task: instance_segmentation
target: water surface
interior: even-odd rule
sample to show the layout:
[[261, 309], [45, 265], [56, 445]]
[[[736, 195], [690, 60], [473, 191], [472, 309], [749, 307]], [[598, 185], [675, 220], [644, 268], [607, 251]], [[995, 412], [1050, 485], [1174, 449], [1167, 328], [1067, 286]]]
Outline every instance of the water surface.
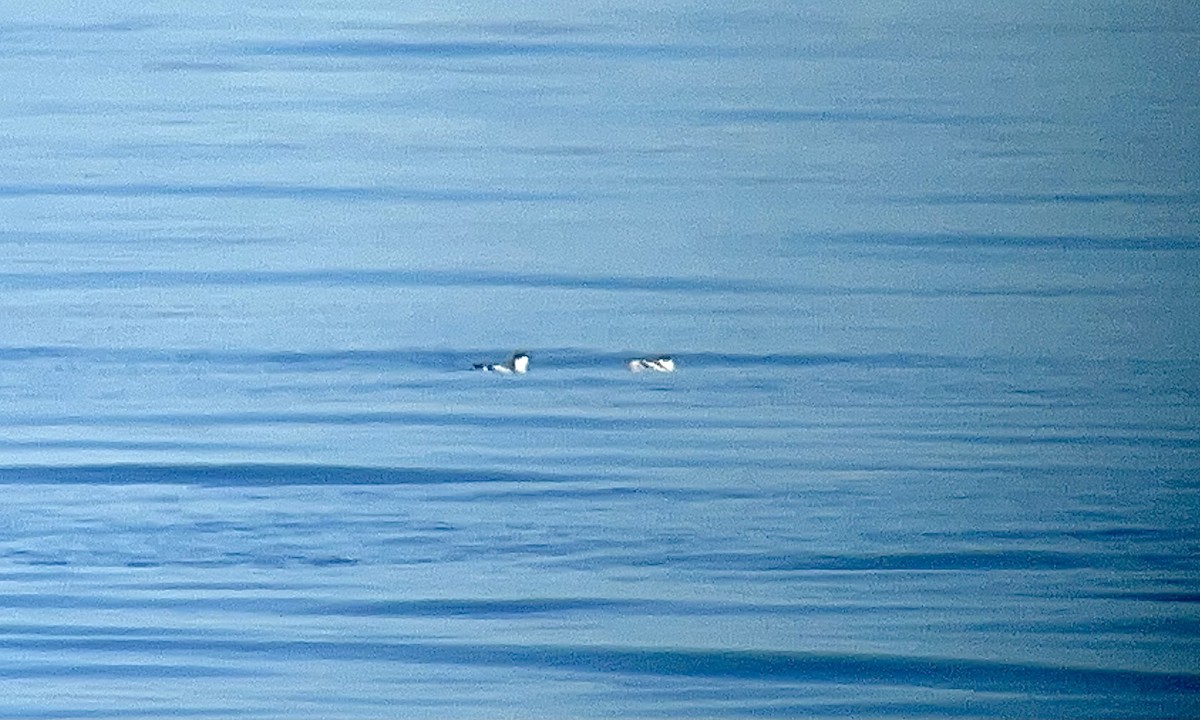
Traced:
[[[1200, 179], [1195, 118], [1200, 17], [1177, 2], [952, 10], [917, 0], [885, 8], [833, 2], [726, 10], [699, 4], [462, 4], [181, 2], [162, 12], [115, 0], [82, 10], [64, 3], [15, 4], [0, 11], [0, 118], [6, 143], [0, 190], [0, 709], [3, 717], [526, 717], [1164, 718], [1200, 715], [1200, 512]], [[470, 373], [471, 363], [503, 359], [516, 348], [532, 353], [532, 372], [520, 378]], [[681, 368], [673, 375], [627, 374], [627, 358], [669, 351]]]

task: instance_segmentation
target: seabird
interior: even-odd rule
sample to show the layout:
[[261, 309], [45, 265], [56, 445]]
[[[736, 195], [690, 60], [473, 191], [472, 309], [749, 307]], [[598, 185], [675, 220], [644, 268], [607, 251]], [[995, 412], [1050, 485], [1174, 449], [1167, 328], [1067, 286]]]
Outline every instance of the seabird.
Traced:
[[659, 356], [657, 357], [634, 359], [627, 362], [628, 369], [632, 372], [652, 371], [653, 372], [674, 372], [676, 368], [674, 360], [669, 356]]
[[489, 364], [483, 363], [477, 363], [473, 365], [473, 369], [485, 372], [494, 372], [504, 374], [523, 374], [527, 372], [529, 363], [529, 356], [523, 352], [516, 352], [509, 361], [502, 363]]

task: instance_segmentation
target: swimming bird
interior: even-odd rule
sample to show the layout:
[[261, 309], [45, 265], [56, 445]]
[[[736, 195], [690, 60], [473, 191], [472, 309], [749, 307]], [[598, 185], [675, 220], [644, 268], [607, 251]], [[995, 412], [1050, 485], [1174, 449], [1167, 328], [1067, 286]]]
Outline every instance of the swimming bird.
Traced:
[[674, 372], [676, 368], [674, 360], [669, 356], [659, 356], [657, 357], [634, 359], [627, 362], [628, 369], [632, 372], [652, 371], [653, 372]]
[[527, 372], [529, 363], [529, 355], [523, 352], [518, 352], [513, 354], [509, 361], [502, 363], [489, 364], [483, 363], [477, 363], [473, 365], [473, 369], [485, 372], [492, 372], [504, 374], [523, 374]]

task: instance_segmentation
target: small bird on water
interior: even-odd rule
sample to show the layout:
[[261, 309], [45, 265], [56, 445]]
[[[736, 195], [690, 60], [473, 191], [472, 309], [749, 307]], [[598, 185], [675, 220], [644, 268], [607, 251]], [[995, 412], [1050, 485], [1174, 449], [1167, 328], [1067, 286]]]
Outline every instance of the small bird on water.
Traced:
[[632, 372], [641, 372], [645, 371], [656, 372], [663, 372], [667, 373], [675, 371], [676, 367], [674, 360], [669, 356], [660, 356], [656, 357], [634, 359], [627, 362], [627, 368]]
[[473, 365], [473, 369], [484, 372], [493, 372], [503, 374], [523, 374], [527, 372], [529, 364], [529, 355], [523, 352], [516, 352], [507, 362], [490, 364], [484, 363], [477, 363]]

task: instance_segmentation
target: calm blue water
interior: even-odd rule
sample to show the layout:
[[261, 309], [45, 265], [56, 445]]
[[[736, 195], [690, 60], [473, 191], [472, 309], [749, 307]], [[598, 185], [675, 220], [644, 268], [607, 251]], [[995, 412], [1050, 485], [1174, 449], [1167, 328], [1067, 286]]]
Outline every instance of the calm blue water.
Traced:
[[[739, 10], [708, 3], [432, 3], [185, 0], [164, 11], [115, 0], [84, 9], [67, 1], [5, 3], [0, 19], [0, 718], [830, 718], [1179, 718], [1200, 716], [1200, 89], [1200, 13], [1188, 2], [1033, 4], [954, 9], [936, 1], [767, 3]], [[504, 378], [467, 371], [520, 348], [533, 355], [529, 375]], [[626, 358], [668, 351], [678, 359], [675, 375], [627, 374]]]

